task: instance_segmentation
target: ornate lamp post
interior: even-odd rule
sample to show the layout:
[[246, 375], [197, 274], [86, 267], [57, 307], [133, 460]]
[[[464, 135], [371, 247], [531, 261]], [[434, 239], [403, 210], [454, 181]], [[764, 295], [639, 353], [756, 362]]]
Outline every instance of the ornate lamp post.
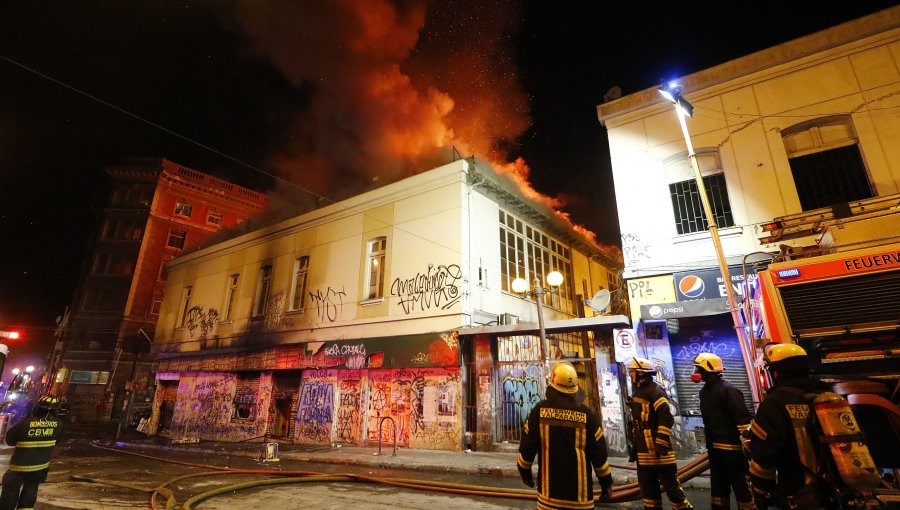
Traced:
[[563, 275], [557, 271], [552, 271], [546, 275], [546, 282], [550, 287], [544, 287], [536, 276], [534, 279], [532, 288], [529, 290], [528, 282], [522, 278], [517, 278], [512, 281], [512, 290], [517, 293], [527, 297], [534, 297], [536, 302], [539, 331], [541, 354], [545, 379], [549, 372], [549, 351], [544, 327], [543, 308], [543, 296], [559, 288], [562, 284], [564, 280]]

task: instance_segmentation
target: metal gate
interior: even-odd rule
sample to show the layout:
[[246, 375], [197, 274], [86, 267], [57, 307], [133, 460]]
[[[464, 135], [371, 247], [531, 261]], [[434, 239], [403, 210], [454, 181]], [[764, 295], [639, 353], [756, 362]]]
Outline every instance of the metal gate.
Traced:
[[[523, 425], [531, 410], [541, 399], [545, 392], [545, 379], [540, 352], [540, 339], [538, 335], [522, 335], [498, 336], [496, 344], [497, 353], [495, 401], [499, 403], [496, 437], [499, 442], [520, 442]], [[580, 381], [586, 398], [584, 403], [596, 410], [596, 374], [593, 368], [592, 331], [556, 333], [547, 335], [550, 362], [561, 360], [571, 361], [584, 375], [584, 379]]]

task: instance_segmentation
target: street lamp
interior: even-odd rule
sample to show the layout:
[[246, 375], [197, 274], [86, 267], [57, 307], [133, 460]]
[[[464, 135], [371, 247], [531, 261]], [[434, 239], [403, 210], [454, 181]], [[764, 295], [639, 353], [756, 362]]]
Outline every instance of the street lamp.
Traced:
[[747, 345], [739, 314], [740, 308], [735, 297], [733, 286], [726, 259], [722, 247], [715, 218], [709, 200], [686, 123], [686, 117], [692, 116], [693, 107], [681, 94], [681, 87], [676, 83], [670, 82], [667, 86], [659, 89], [660, 94], [672, 103], [678, 118], [686, 145], [700, 200], [704, 211], [723, 281], [736, 334], [737, 334], [754, 402], [759, 402], [760, 398], [758, 386], [753, 368], [751, 353], [747, 350], [754, 347]]
[[541, 354], [545, 379], [549, 372], [549, 351], [544, 327], [543, 310], [543, 296], [561, 286], [564, 280], [563, 275], [557, 271], [552, 271], [546, 275], [546, 282], [551, 287], [544, 287], [536, 276], [534, 279], [532, 288], [529, 292], [528, 283], [524, 278], [519, 277], [514, 279], [511, 285], [514, 292], [527, 296], [533, 296], [536, 300]]

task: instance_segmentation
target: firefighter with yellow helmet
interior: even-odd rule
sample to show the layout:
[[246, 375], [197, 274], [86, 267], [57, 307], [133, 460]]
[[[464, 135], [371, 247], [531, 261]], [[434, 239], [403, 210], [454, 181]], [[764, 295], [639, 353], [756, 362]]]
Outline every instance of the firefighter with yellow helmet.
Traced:
[[631, 441], [637, 453], [637, 477], [645, 510], [657, 510], [662, 508], [660, 485], [665, 490], [673, 509], [693, 509], [677, 479], [676, 459], [670, 436], [674, 420], [669, 404], [669, 399], [664, 389], [655, 382], [654, 377], [657, 371], [650, 361], [644, 358], [634, 357], [630, 363], [628, 369], [632, 384], [632, 395], [630, 403], [633, 424]]
[[518, 458], [518, 470], [524, 483], [532, 488], [536, 486], [532, 473], [532, 467], [535, 457], [539, 455], [537, 488], [538, 492], [537, 508], [543, 510], [568, 509], [594, 509], [592, 470], [600, 482], [602, 500], [610, 496], [612, 477], [608, 461], [607, 445], [598, 418], [588, 407], [577, 402], [575, 396], [579, 388], [577, 372], [569, 362], [559, 362], [552, 367], [545, 399], [539, 402], [531, 411], [525, 423]]
[[825, 508], [825, 504], [817, 494], [816, 488], [819, 469], [817, 456], [818, 444], [814, 415], [810, 405], [811, 398], [829, 390], [828, 386], [810, 377], [811, 361], [805, 350], [797, 344], [769, 344], [764, 350], [764, 363], [774, 382], [759, 407], [750, 428], [750, 447], [752, 455], [749, 471], [758, 508], [773, 506], [780, 508]]
[[750, 427], [751, 417], [742, 392], [724, 379], [723, 374], [725, 370], [722, 358], [711, 353], [701, 353], [693, 359], [694, 371], [691, 376], [692, 381], [705, 383], [699, 393], [700, 406], [710, 466], [710, 483], [711, 509], [716, 510], [730, 509], [730, 494], [733, 488], [739, 510], [752, 510], [756, 508], [753, 500], [748, 477], [748, 464], [744, 455], [741, 437]]

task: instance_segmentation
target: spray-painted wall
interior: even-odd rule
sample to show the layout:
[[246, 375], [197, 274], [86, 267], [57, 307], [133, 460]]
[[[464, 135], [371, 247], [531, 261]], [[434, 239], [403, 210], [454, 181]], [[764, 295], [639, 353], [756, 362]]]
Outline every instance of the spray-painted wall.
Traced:
[[264, 435], [271, 401], [272, 383], [271, 373], [266, 373], [250, 378], [243, 378], [234, 373], [193, 373], [181, 374], [170, 433], [174, 436], [196, 436], [206, 440], [237, 441], [258, 438]]
[[390, 417], [397, 428], [397, 444], [417, 448], [454, 450], [459, 447], [462, 435], [460, 370], [456, 368], [429, 368], [425, 369], [352, 370], [304, 370], [299, 400], [295, 441], [308, 444], [325, 444], [334, 443], [357, 444], [381, 440], [388, 444], [393, 442], [392, 422], [381, 418]]

